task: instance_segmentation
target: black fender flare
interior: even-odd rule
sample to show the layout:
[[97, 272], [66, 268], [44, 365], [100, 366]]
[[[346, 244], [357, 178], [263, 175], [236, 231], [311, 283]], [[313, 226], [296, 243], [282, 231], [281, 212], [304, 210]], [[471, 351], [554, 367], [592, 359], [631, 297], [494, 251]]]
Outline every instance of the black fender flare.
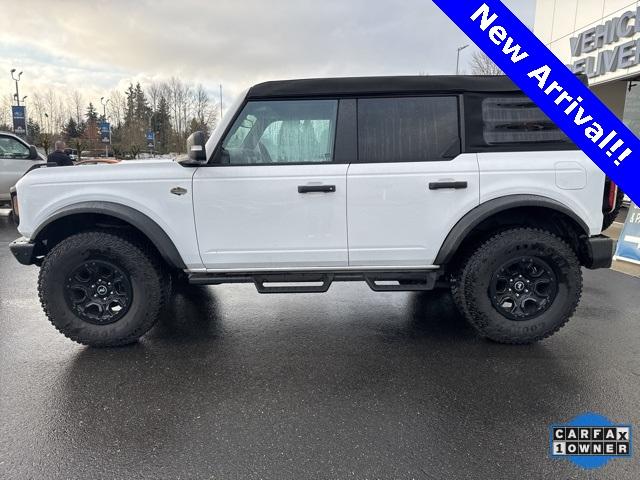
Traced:
[[48, 226], [58, 220], [71, 215], [87, 213], [100, 214], [113, 217], [128, 223], [145, 235], [156, 248], [164, 260], [172, 267], [183, 270], [187, 267], [173, 242], [162, 228], [153, 220], [143, 213], [131, 207], [117, 203], [105, 201], [86, 201], [66, 206], [58, 210], [52, 215], [43, 224], [39, 225], [31, 236], [34, 240], [38, 240], [38, 235]]
[[585, 235], [589, 236], [589, 226], [567, 206], [553, 199], [536, 195], [517, 194], [505, 196], [490, 200], [477, 206], [462, 217], [449, 233], [439, 251], [433, 264], [444, 265], [450, 262], [461, 244], [473, 230], [477, 226], [486, 219], [500, 212], [520, 207], [541, 207], [553, 210], [563, 214], [575, 221], [583, 230]]

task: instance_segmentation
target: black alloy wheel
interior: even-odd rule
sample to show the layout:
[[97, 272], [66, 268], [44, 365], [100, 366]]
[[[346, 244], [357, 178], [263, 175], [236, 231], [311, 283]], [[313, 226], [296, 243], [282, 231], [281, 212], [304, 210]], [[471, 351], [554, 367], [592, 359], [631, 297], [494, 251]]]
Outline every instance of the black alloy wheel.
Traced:
[[516, 321], [530, 320], [543, 313], [552, 305], [558, 290], [558, 282], [557, 277], [551, 266], [541, 258], [529, 256], [523, 256], [504, 263], [492, 276], [489, 295], [496, 310], [509, 319]]
[[105, 325], [116, 322], [128, 312], [133, 299], [133, 291], [130, 279], [120, 267], [108, 260], [88, 260], [75, 267], [67, 277], [67, 281], [65, 285], [65, 299], [70, 309], [82, 320], [95, 325]]

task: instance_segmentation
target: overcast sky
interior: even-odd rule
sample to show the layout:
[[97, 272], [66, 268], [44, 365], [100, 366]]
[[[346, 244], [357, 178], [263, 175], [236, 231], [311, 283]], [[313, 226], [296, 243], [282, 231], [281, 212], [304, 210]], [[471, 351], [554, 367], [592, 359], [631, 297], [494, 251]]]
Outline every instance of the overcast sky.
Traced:
[[[99, 1], [87, 0], [2, 0], [3, 31], [0, 40], [0, 91], [3, 96], [13, 93], [15, 87], [8, 71], [14, 67], [24, 72], [20, 86], [21, 96], [49, 87], [70, 91], [77, 89], [95, 103], [113, 88], [124, 88], [130, 82], [167, 78], [175, 75], [204, 85], [217, 95], [218, 83], [224, 84], [226, 104], [242, 89], [261, 80], [304, 77], [454, 73], [457, 47], [469, 41], [430, 0], [271, 0], [200, 0]], [[534, 20], [535, 0], [505, 1], [530, 28]], [[462, 55], [463, 69], [473, 50], [467, 48]]]

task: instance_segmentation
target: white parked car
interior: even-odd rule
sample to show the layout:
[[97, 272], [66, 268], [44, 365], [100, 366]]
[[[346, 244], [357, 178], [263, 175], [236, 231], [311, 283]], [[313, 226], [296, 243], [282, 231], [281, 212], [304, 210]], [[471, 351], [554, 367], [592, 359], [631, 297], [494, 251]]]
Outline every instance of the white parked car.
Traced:
[[145, 160], [108, 165], [34, 170], [18, 182], [15, 206], [21, 237], [10, 246], [20, 263], [40, 265], [39, 293], [44, 310], [55, 327], [74, 341], [95, 346], [122, 345], [136, 340], [153, 326], [170, 294], [172, 273], [181, 272], [191, 284], [254, 283], [260, 293], [324, 292], [336, 281], [364, 281], [375, 291], [429, 290], [449, 286], [459, 310], [482, 336], [504, 343], [524, 344], [551, 336], [570, 319], [579, 301], [582, 287], [581, 267], [606, 269], [611, 263], [615, 242], [601, 234], [615, 186], [604, 175], [507, 77], [420, 77], [281, 80], [257, 85], [245, 92], [208, 140], [199, 132], [189, 138], [187, 160]]
[[10, 201], [10, 190], [17, 182], [34, 164], [46, 162], [46, 158], [39, 154], [34, 146], [31, 146], [19, 137], [11, 133], [5, 132], [0, 132], [0, 204]]

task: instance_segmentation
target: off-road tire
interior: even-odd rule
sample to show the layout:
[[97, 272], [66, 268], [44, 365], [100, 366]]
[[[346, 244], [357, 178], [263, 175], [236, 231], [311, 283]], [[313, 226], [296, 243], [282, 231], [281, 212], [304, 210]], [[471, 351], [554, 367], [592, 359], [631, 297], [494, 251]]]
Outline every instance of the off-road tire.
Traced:
[[[169, 276], [164, 269], [157, 255], [145, 243], [124, 234], [116, 234], [103, 231], [89, 231], [71, 236], [57, 244], [45, 257], [40, 271], [38, 286], [40, 300], [45, 313], [55, 328], [70, 339], [82, 344], [97, 347], [109, 347], [126, 345], [134, 342], [152, 328], [164, 308], [171, 290], [170, 283], [166, 280]], [[108, 261], [114, 264], [128, 276], [132, 294], [129, 308], [123, 316], [113, 323], [99, 325], [85, 321], [74, 312], [65, 298], [65, 289], [69, 275], [77, 265], [94, 259], [98, 261]]]
[[[574, 313], [580, 300], [582, 289], [582, 275], [579, 261], [573, 249], [564, 241], [550, 232], [531, 228], [518, 228], [503, 231], [490, 238], [472, 253], [461, 268], [459, 275], [454, 281], [452, 292], [455, 302], [462, 313], [481, 336], [500, 343], [515, 344], [526, 344], [538, 341], [551, 336], [564, 326]], [[557, 292], [548, 309], [531, 318], [513, 320], [504, 315], [495, 307], [490, 295], [490, 283], [494, 274], [505, 262], [525, 256], [529, 258], [534, 257], [541, 259], [551, 267], [556, 278]]]

